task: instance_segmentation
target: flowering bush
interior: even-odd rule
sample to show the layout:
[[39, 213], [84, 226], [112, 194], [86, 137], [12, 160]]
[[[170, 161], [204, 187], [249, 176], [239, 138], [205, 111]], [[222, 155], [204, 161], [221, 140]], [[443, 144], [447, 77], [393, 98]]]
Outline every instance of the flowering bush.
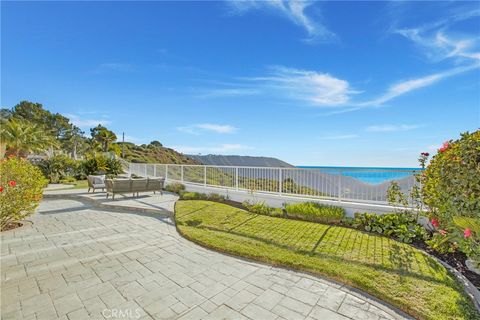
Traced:
[[12, 222], [19, 221], [32, 214], [42, 198], [43, 187], [48, 183], [39, 169], [24, 159], [12, 157], [10, 158], [1, 160], [0, 165], [0, 209], [1, 213], [0, 224], [0, 230], [2, 230]]
[[459, 140], [445, 142], [432, 159], [425, 172], [422, 191], [423, 200], [430, 210], [432, 218], [431, 223], [436, 232], [428, 244], [433, 248], [442, 252], [450, 252], [458, 249], [465, 253], [476, 265], [480, 264], [480, 154], [480, 130], [472, 133], [464, 133]]
[[434, 215], [442, 224], [450, 221], [456, 216], [465, 216], [480, 219], [480, 130], [473, 133], [464, 133], [459, 140], [444, 143], [437, 154], [432, 159], [425, 172], [425, 178], [423, 182], [423, 195], [425, 203], [434, 211]]

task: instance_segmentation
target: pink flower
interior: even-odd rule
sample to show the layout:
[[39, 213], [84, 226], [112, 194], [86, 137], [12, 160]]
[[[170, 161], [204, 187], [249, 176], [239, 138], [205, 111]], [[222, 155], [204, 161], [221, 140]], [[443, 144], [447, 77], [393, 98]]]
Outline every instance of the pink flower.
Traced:
[[436, 228], [438, 228], [440, 226], [439, 222], [436, 218], [432, 218], [434, 219], [431, 219], [431, 224]]
[[466, 230], [465, 228], [464, 234], [464, 238], [468, 238], [472, 236], [472, 234], [471, 229], [467, 228]]
[[444, 236], [447, 234], [447, 231], [442, 229], [443, 230], [439, 230], [439, 233]]
[[15, 187], [16, 185], [16, 181], [12, 180], [8, 182], [9, 186], [11, 187]]
[[443, 143], [442, 147], [437, 150], [442, 153], [443, 152], [449, 147], [449, 142], [447, 141]]

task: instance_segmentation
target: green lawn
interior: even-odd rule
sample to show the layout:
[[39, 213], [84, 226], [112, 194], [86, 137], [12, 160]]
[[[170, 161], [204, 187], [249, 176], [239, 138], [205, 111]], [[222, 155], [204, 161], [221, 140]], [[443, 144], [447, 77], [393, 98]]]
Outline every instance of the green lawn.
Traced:
[[176, 202], [175, 219], [180, 233], [190, 240], [214, 249], [270, 263], [313, 272], [361, 289], [403, 310], [416, 318], [423, 319], [480, 319], [472, 303], [454, 277], [449, 274], [445, 268], [419, 250], [391, 239], [358, 231], [353, 229], [259, 215], [250, 213], [227, 205], [206, 201], [180, 201]]

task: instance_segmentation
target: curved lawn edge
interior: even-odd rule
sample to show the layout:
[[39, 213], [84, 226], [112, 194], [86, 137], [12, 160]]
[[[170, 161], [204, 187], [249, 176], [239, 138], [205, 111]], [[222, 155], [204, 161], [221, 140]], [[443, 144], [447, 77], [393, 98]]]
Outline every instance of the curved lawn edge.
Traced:
[[261, 263], [275, 268], [279, 268], [290, 271], [300, 272], [340, 286], [348, 293], [354, 295], [359, 295], [363, 298], [368, 298], [370, 303], [374, 304], [390, 315], [392, 315], [392, 311], [398, 315], [401, 315], [405, 317], [411, 318], [412, 316], [401, 309], [357, 287], [351, 286], [345, 283], [328, 277], [323, 274], [318, 273], [302, 268], [298, 268], [294, 266], [266, 259], [261, 259], [239, 254], [232, 251], [225, 250], [219, 247], [214, 247], [189, 236], [181, 231], [175, 222], [176, 231], [185, 239], [203, 248], [234, 258], [253, 263]]
[[[269, 265], [303, 272], [345, 285], [360, 291], [367, 296], [372, 296], [374, 301], [405, 313], [418, 319], [480, 319], [480, 315], [475, 308], [471, 299], [465, 292], [463, 287], [455, 276], [434, 258], [422, 251], [410, 246], [411, 250], [416, 251], [434, 261], [433, 269], [438, 273], [447, 275], [447, 279], [430, 279], [434, 285], [443, 281], [447, 282], [438, 292], [428, 291], [429, 287], [424, 294], [432, 301], [430, 309], [428, 304], [422, 309], [404, 301], [390, 291], [400, 291], [400, 286], [385, 292], [360, 281], [362, 276], [350, 278], [342, 272], [342, 268], [348, 269], [352, 263], [346, 260], [335, 258], [334, 262], [338, 264], [335, 271], [324, 270], [316, 268], [314, 264], [308, 265], [308, 259], [317, 254], [309, 254], [301, 253], [297, 250], [285, 250], [285, 248], [271, 248], [267, 251], [261, 251], [247, 252], [237, 245], [232, 245], [234, 238], [242, 238], [242, 244], [249, 242], [254, 246], [252, 240], [246, 237], [209, 227], [196, 228], [204, 222], [195, 219], [196, 226], [185, 226], [178, 216], [178, 205], [182, 203], [205, 203], [218, 206], [226, 210], [236, 211], [236, 213], [250, 216], [249, 221], [259, 215], [224, 204], [206, 201], [190, 200], [182, 200], [175, 204], [174, 222], [178, 233], [188, 240], [208, 249], [236, 257], [245, 258], [252, 261], [265, 263]], [[441, 310], [444, 303], [441, 299], [451, 293], [457, 294], [452, 297], [456, 299], [454, 303], [450, 303], [450, 307], [456, 304], [457, 310], [448, 310], [448, 306]], [[288, 259], [280, 260], [271, 257], [274, 250], [282, 250]], [[285, 221], [294, 221], [281, 218], [260, 216], [264, 219], [276, 221], [280, 224]], [[205, 208], [201, 208], [187, 214], [191, 217], [198, 217]], [[213, 242], [200, 232], [213, 234], [216, 240], [220, 240], [220, 244]], [[396, 242], [400, 246], [406, 245], [389, 238], [388, 241]], [[397, 275], [401, 278], [404, 271], [397, 270]], [[316, 223], [296, 221], [300, 223], [320, 225]], [[379, 238], [385, 238], [380, 236], [368, 234], [367, 236]], [[322, 257], [321, 260], [332, 260], [332, 258]], [[403, 276], [409, 277], [408, 270]], [[371, 268], [372, 273], [379, 270]], [[321, 226], [331, 228], [327, 224]], [[334, 227], [336, 228], [349, 229], [342, 227]], [[371, 267], [366, 264], [365, 268]], [[364, 234], [364, 232], [353, 230]]]

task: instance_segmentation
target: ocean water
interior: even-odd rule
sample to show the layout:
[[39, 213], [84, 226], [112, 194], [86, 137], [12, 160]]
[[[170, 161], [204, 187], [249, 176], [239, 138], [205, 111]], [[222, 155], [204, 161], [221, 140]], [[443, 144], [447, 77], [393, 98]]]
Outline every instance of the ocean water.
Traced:
[[379, 184], [388, 181], [400, 179], [413, 175], [417, 171], [423, 170], [420, 168], [398, 167], [399, 168], [383, 167], [343, 167], [321, 166], [296, 166], [299, 168], [310, 168], [321, 169], [322, 172], [333, 174], [341, 174], [345, 176], [349, 176], [359, 180], [366, 183], [373, 184]]

